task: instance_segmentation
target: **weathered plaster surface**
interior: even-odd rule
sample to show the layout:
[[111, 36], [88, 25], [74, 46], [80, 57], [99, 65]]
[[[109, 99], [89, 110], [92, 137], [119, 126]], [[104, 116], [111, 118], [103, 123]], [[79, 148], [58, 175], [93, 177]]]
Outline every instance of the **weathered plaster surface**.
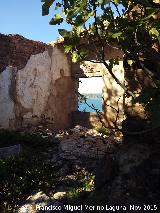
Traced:
[[[65, 128], [69, 127], [71, 122], [70, 113], [74, 110], [76, 110], [77, 104], [77, 96], [75, 92], [75, 88], [78, 87], [77, 80], [72, 78], [71, 77], [71, 70], [69, 61], [66, 55], [59, 49], [54, 45], [47, 50], [41, 53], [35, 55], [31, 55], [29, 59], [23, 69], [18, 70], [15, 68], [8, 68], [0, 73], [0, 125], [5, 128], [19, 128], [31, 124], [37, 124], [40, 122], [48, 122], [54, 128]], [[15, 73], [13, 70], [17, 70]]]
[[32, 55], [28, 61], [26, 66], [21, 70], [20, 69], [17, 73], [16, 80], [16, 86], [17, 104], [20, 103], [23, 108], [27, 110], [24, 110], [30, 112], [30, 116], [33, 115], [39, 116], [43, 113], [47, 99], [49, 95], [50, 83], [52, 78], [52, 74], [50, 69], [51, 63], [51, 59], [47, 51], [44, 52], [36, 55]]
[[[111, 126], [115, 125], [116, 118], [117, 120], [117, 125], [119, 125], [124, 118], [124, 91], [116, 82], [112, 77], [104, 65], [105, 64], [99, 63], [95, 63], [87, 61], [86, 63], [85, 61], [85, 65], [81, 65], [81, 71], [77, 69], [76, 71], [76, 65], [74, 66], [73, 67], [77, 77], [87, 77], [102, 76], [103, 81], [102, 90], [103, 105], [102, 108], [102, 119], [107, 126]], [[112, 71], [122, 84], [124, 84], [124, 76], [123, 61], [120, 61], [119, 65], [114, 66]], [[88, 119], [91, 117], [90, 115]], [[118, 113], [118, 118], [117, 116]]]
[[[78, 106], [77, 94], [78, 90], [78, 78], [83, 77], [102, 76], [104, 84], [102, 93], [104, 99], [102, 116], [109, 124], [113, 124], [113, 122], [116, 118], [116, 111], [106, 105], [114, 106], [118, 110], [120, 110], [120, 119], [122, 118], [123, 104], [123, 91], [120, 87], [109, 74], [103, 64], [87, 62], [81, 67], [78, 63], [74, 66], [71, 62], [69, 57], [65, 55], [62, 47], [58, 46], [54, 43], [47, 45], [37, 42], [31, 41], [19, 36], [4, 36], [0, 35], [0, 42], [2, 39], [2, 46], [4, 51], [0, 51], [0, 62], [2, 70], [0, 74], [0, 125], [5, 128], [20, 128], [29, 125], [36, 125], [44, 122], [56, 129], [69, 128], [72, 124], [72, 117], [71, 115], [73, 111], [77, 110]], [[113, 71], [119, 80], [123, 83], [124, 77], [122, 62], [118, 67], [114, 67]], [[113, 48], [111, 49], [106, 49], [106, 55], [116, 55], [120, 53]], [[116, 105], [120, 95], [119, 107]], [[7, 41], [9, 44], [9, 49], [6, 50]]]
[[[103, 82], [104, 82], [102, 94], [103, 94], [103, 112], [104, 120], [108, 125], [115, 126], [115, 121], [118, 126], [124, 118], [124, 91], [121, 87], [121, 86], [116, 83], [116, 82], [112, 77], [109, 72], [106, 71], [104, 75], [103, 76]], [[119, 65], [116, 65], [114, 66], [112, 71], [122, 84], [124, 84], [124, 76], [123, 61], [120, 61]], [[117, 118], [117, 122], [116, 120]]]
[[57, 128], [62, 128], [69, 127], [71, 123], [71, 119], [70, 114], [73, 111], [77, 109], [77, 97], [76, 90], [78, 90], [78, 87], [77, 80], [72, 78], [71, 75], [71, 69], [69, 61], [67, 57], [61, 50], [54, 46], [51, 58], [51, 74], [50, 91], [50, 95], [48, 96], [48, 100], [46, 104], [45, 114], [49, 117], [51, 117], [55, 122], [56, 129]]
[[32, 116], [33, 117], [41, 118], [49, 120], [52, 122], [54, 128], [64, 128], [70, 124], [69, 119], [69, 115], [72, 110], [75, 110], [76, 105], [74, 101], [75, 97], [74, 92], [75, 85], [74, 82], [70, 76], [70, 69], [68, 61], [66, 56], [57, 47], [53, 47], [52, 54], [49, 55], [48, 51], [31, 57], [26, 66], [23, 70], [18, 71], [17, 76], [17, 91], [18, 103], [22, 103], [21, 104], [27, 113], [23, 115], [24, 120], [32, 120]]
[[[115, 126], [115, 122], [117, 119], [117, 125], [119, 125], [124, 118], [124, 91], [116, 82], [109, 73], [103, 63], [95, 63], [90, 61], [86, 61], [83, 65], [77, 64], [72, 64], [72, 75], [78, 78], [93, 77], [97, 77], [102, 76], [103, 82], [102, 97], [103, 97], [102, 118], [105, 124], [111, 126]], [[105, 55], [106, 63], [109, 59], [119, 57], [120, 61], [119, 65], [115, 65], [112, 70], [115, 75], [120, 81], [123, 84], [125, 84], [125, 80], [122, 57], [123, 59], [123, 53], [118, 48], [111, 46], [109, 46], [105, 48]], [[92, 61], [95, 61], [96, 55], [95, 51], [93, 47], [88, 47], [92, 50], [93, 49], [93, 55], [89, 56]], [[118, 112], [118, 118], [117, 115], [117, 110]], [[114, 107], [115, 109], [112, 108]]]
[[10, 120], [15, 118], [14, 111], [14, 103], [10, 96], [11, 83], [12, 79], [13, 69], [14, 68], [8, 67], [0, 74], [0, 126], [4, 126], [2, 127], [7, 128], [10, 126]]

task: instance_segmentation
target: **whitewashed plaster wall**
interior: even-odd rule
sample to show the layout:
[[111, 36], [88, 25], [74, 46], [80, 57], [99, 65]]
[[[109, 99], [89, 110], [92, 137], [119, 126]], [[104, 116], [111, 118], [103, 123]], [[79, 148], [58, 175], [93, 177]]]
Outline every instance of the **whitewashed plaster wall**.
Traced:
[[[78, 64], [74, 66], [70, 63], [70, 59], [64, 54], [64, 52], [53, 43], [51, 47], [42, 52], [35, 55], [31, 55], [25, 66], [21, 69], [14, 67], [6, 67], [0, 74], [0, 127], [15, 129], [29, 125], [36, 125], [43, 122], [48, 123], [52, 128], [61, 129], [70, 127], [72, 124], [72, 120], [71, 113], [78, 108], [77, 92], [78, 90], [78, 79], [82, 73], [85, 77], [102, 76], [103, 80], [103, 89], [102, 94], [104, 99], [103, 106], [103, 112], [102, 112], [104, 120], [110, 125], [112, 125], [116, 117], [116, 111], [107, 105], [114, 106], [119, 111], [119, 120], [123, 120], [123, 96], [124, 92], [121, 87], [117, 84], [107, 71], [103, 64], [87, 62], [85, 66], [78, 67], [80, 66]], [[119, 80], [123, 83], [124, 79], [123, 63], [120, 61], [120, 65], [114, 67], [113, 71]], [[77, 73], [79, 68], [81, 72], [79, 76]], [[118, 107], [117, 102], [120, 96], [121, 96]]]
[[14, 103], [10, 96], [10, 90], [12, 78], [13, 71], [14, 71], [12, 67], [7, 67], [0, 75], [0, 127], [8, 128], [9, 127], [10, 119], [15, 119], [14, 108]]
[[76, 85], [77, 85], [76, 81], [71, 78], [71, 71], [69, 61], [64, 53], [54, 45], [52, 49], [51, 49], [35, 55], [31, 55], [31, 56], [26, 65], [23, 69], [19, 70], [12, 67], [8, 67], [0, 73], [0, 126], [4, 128], [17, 128], [21, 127], [30, 123], [45, 121], [49, 122], [53, 127], [58, 128], [66, 128], [70, 123], [70, 113], [74, 110], [76, 110], [77, 104], [75, 89]]

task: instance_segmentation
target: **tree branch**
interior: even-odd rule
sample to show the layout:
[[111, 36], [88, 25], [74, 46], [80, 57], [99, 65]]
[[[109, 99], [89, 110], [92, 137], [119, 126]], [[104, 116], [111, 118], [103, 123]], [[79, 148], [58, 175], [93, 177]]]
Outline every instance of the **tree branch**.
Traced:
[[94, 14], [95, 24], [96, 32], [102, 47], [101, 60], [102, 63], [104, 64], [108, 71], [116, 82], [118, 84], [122, 87], [120, 88], [123, 88], [124, 92], [130, 96], [132, 96], [135, 100], [135, 95], [126, 87], [124, 87], [126, 86], [122, 84], [119, 80], [114, 74], [112, 70], [105, 60], [105, 57], [104, 44], [102, 40], [100, 35], [99, 35], [97, 23], [97, 17], [96, 4], [94, 7]]

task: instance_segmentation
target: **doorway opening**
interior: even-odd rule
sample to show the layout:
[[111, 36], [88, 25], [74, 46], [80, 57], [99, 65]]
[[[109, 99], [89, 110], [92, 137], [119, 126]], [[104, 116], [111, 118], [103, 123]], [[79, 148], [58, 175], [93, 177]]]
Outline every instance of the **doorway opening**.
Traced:
[[100, 112], [102, 112], [102, 86], [103, 84], [102, 77], [91, 77], [89, 78], [79, 78], [79, 87], [78, 91], [80, 95], [79, 96], [78, 110], [82, 112], [96, 112], [97, 109]]

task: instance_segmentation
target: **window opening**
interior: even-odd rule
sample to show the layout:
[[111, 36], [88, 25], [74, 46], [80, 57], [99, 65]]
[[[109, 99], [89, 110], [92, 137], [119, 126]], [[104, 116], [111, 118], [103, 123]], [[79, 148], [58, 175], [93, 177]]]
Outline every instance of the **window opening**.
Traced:
[[100, 111], [98, 112], [102, 112], [102, 86], [103, 84], [102, 77], [93, 77], [89, 78], [80, 78], [79, 81], [79, 87], [78, 91], [79, 93], [79, 97], [78, 110], [82, 112], [96, 112], [95, 108], [96, 109]]

